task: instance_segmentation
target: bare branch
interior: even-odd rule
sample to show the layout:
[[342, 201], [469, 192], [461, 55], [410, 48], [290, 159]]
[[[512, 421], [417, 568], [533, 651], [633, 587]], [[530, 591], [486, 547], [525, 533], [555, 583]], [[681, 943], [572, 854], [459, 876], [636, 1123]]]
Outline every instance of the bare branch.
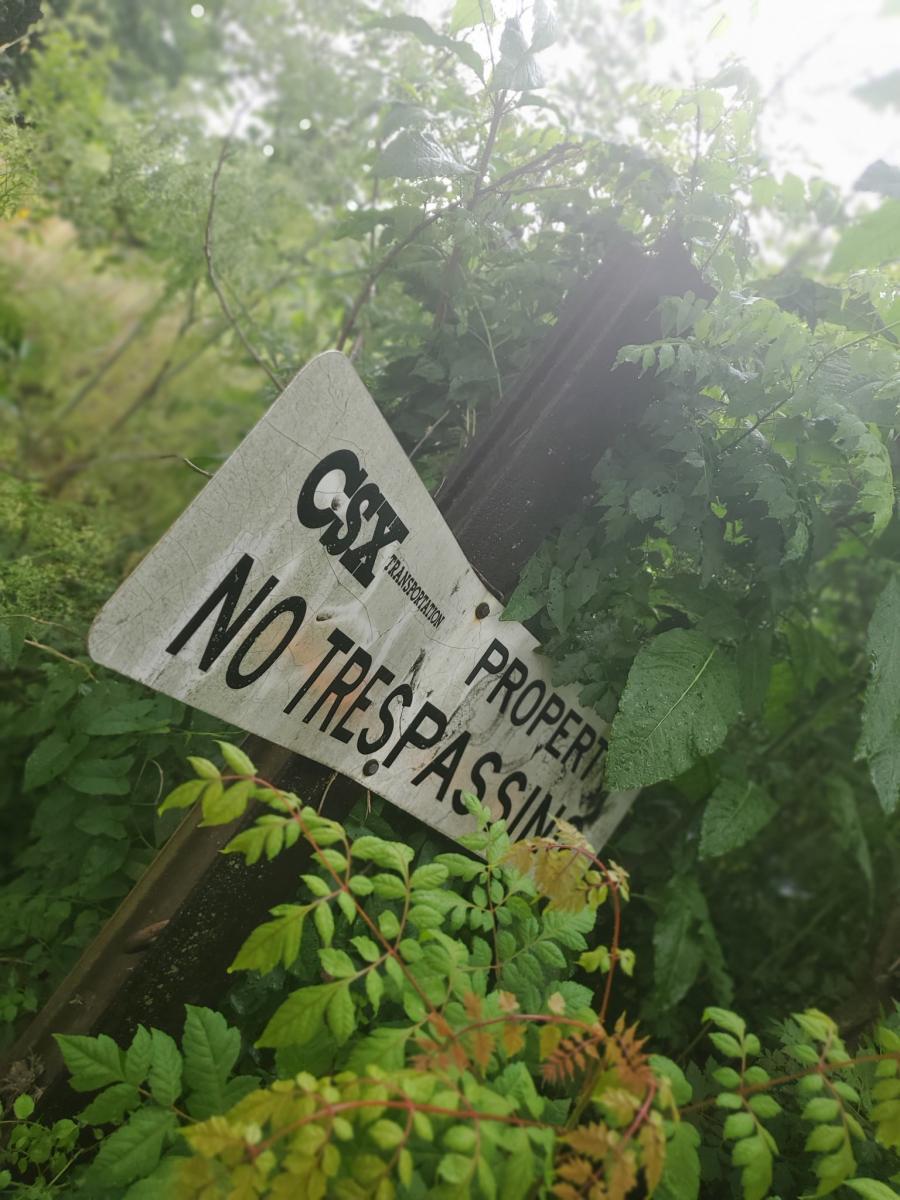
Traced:
[[250, 341], [233, 313], [220, 282], [215, 268], [213, 254], [213, 225], [220, 177], [233, 138], [233, 129], [223, 138], [221, 147], [211, 181], [209, 202], [204, 237], [204, 253], [207, 269], [207, 276], [224, 315], [237, 334], [242, 344], [249, 355], [266, 374], [279, 392], [283, 389], [284, 384]]

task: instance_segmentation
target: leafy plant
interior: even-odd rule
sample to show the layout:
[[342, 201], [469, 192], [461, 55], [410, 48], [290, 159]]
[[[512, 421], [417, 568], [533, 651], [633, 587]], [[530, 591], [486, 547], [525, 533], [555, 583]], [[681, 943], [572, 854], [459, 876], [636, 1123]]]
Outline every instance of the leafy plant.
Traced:
[[[766, 1052], [738, 1015], [719, 1007], [706, 1010], [714, 1048], [728, 1062], [685, 1073], [669, 1058], [650, 1054], [635, 1027], [611, 1013], [612, 984], [618, 968], [630, 975], [635, 958], [620, 945], [622, 906], [630, 894], [626, 872], [599, 859], [576, 831], [561, 821], [556, 835], [511, 844], [504, 827], [472, 796], [465, 800], [477, 828], [462, 841], [471, 854], [443, 853], [416, 867], [411, 847], [369, 834], [350, 839], [342, 826], [260, 779], [243, 751], [224, 742], [225, 775], [207, 759], [192, 758], [196, 780], [173, 791], [162, 807], [201, 803], [208, 823], [233, 821], [254, 798], [270, 809], [226, 847], [251, 861], [303, 839], [314, 869], [302, 876], [305, 901], [283, 903], [248, 938], [230, 969], [265, 973], [296, 964], [307, 942], [318, 978], [288, 993], [255, 1040], [259, 1049], [275, 1049], [274, 1078], [231, 1074], [241, 1054], [241, 1036], [218, 1014], [189, 1006], [180, 1050], [169, 1034], [140, 1027], [126, 1051], [104, 1035], [58, 1037], [76, 1092], [100, 1091], [78, 1118], [82, 1126], [109, 1127], [91, 1164], [74, 1170], [75, 1190], [137, 1198], [161, 1187], [171, 1196], [255, 1195], [378, 1196], [433, 1194], [616, 1198], [657, 1193], [686, 1200], [700, 1195], [701, 1138], [714, 1146], [714, 1163], [734, 1162], [744, 1200], [770, 1196], [780, 1140], [804, 1134], [811, 1159], [796, 1179], [823, 1196], [844, 1185], [877, 1196], [881, 1180], [857, 1172], [862, 1153], [869, 1172], [891, 1170], [888, 1151], [900, 1144], [900, 1036], [887, 1024], [880, 1026], [878, 1048], [850, 1057], [831, 1019], [814, 1010], [795, 1015], [784, 1031], [784, 1048]], [[11, 1142], [16, 1169], [29, 1165], [23, 1134]], [[594, 935], [599, 915], [608, 910], [612, 921], [605, 942]], [[786, 1056], [795, 1069], [776, 1075], [767, 1066]], [[596, 993], [573, 978], [581, 970], [598, 979]], [[317, 1059], [329, 1068], [318, 1076], [301, 1065]]]

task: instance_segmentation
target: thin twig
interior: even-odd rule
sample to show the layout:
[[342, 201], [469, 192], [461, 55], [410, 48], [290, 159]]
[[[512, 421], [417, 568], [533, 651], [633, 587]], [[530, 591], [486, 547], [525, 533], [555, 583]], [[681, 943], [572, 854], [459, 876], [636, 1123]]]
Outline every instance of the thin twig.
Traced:
[[246, 351], [264, 372], [279, 391], [283, 390], [284, 385], [267, 362], [262, 357], [251, 343], [234, 315], [218, 278], [214, 263], [213, 252], [213, 225], [220, 177], [231, 143], [238, 118], [236, 117], [231, 130], [223, 139], [221, 147], [211, 180], [209, 202], [203, 244], [208, 280], [218, 300], [223, 313], [237, 334]]
[[436, 430], [450, 413], [452, 409], [448, 408], [431, 424], [427, 428], [408, 456], [410, 461], [414, 459]]
[[85, 672], [92, 679], [96, 678], [93, 673], [87, 665], [44, 643], [28, 638], [24, 638], [24, 644], [43, 651], [59, 658], [77, 667]]
[[[352, 334], [359, 314], [371, 297], [375, 284], [382, 274], [394, 263], [401, 253], [435, 222], [448, 214], [463, 208], [467, 202], [459, 198], [429, 213], [403, 238], [394, 245], [377, 266], [369, 272], [345, 317], [338, 332], [335, 345], [338, 350], [342, 350]], [[561, 161], [573, 150], [583, 151], [581, 144], [561, 143], [517, 168], [513, 168], [480, 191], [478, 200], [503, 191], [509, 182], [533, 171], [547, 169]]]
[[[809, 372], [802, 386], [807, 387], [822, 366], [834, 356], [874, 337], [880, 336], [894, 328], [900, 326], [900, 319], [883, 326], [878, 330], [865, 333], [847, 342], [833, 348], [821, 357]], [[723, 454], [729, 453], [750, 436], [765, 422], [786, 404], [796, 397], [799, 389], [794, 388], [784, 397], [758, 417], [756, 421], [744, 431], [732, 442], [723, 449]]]

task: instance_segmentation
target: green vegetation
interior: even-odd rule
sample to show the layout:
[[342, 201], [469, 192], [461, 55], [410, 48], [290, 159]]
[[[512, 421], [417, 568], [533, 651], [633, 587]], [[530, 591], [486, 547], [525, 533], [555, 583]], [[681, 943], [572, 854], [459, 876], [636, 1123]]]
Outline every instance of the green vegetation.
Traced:
[[[19, 1196], [595, 1196], [658, 1195], [666, 1200], [898, 1194], [898, 1018], [891, 1008], [900, 950], [897, 888], [900, 775], [900, 531], [894, 498], [900, 394], [900, 205], [891, 168], [873, 164], [866, 201], [773, 167], [758, 145], [764, 97], [739, 63], [684, 88], [647, 83], [641, 62], [666, 22], [666, 5], [535, 4], [511, 23], [499, 4], [461, 0], [430, 23], [395, 4], [216, 3], [197, 17], [183, 1], [68, 0], [0, 3], [0, 488], [2, 709], [0, 811], [0, 1005], [10, 1043], [122, 898], [190, 802], [224, 824], [256, 794], [275, 811], [233, 845], [250, 858], [305, 838], [318, 865], [241, 949], [234, 970], [259, 984], [263, 1007], [189, 1008], [180, 1049], [169, 1031], [140, 1031], [128, 1049], [103, 1038], [62, 1040], [75, 1089], [100, 1095], [48, 1127], [28, 1091], [3, 1080], [5, 1187]], [[93, 667], [83, 646], [95, 610], [312, 353], [338, 344], [353, 360], [428, 485], [436, 484], [533, 356], [572, 287], [617, 246], [687, 246], [709, 292], [663, 300], [661, 340], [620, 351], [653, 385], [595, 472], [595, 491], [533, 558], [507, 610], [537, 630], [557, 673], [611, 724], [606, 783], [645, 789], [627, 821], [599, 861], [569, 829], [522, 850], [473, 802], [472, 857], [391, 830], [379, 801], [339, 826], [257, 780], [218, 790], [217, 722]], [[896, 76], [860, 90], [880, 107], [897, 106]], [[227, 741], [221, 749], [232, 777], [254, 770]], [[202, 765], [196, 781], [182, 784], [185, 756]], [[634, 880], [620, 945], [618, 913]], [[577, 77], [564, 63], [577, 44]]]

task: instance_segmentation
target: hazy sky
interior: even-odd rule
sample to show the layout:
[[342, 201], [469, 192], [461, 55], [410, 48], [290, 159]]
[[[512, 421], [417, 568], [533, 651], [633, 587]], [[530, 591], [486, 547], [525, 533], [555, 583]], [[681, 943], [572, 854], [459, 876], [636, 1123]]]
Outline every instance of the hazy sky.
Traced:
[[[778, 85], [764, 115], [762, 135], [778, 167], [806, 176], [819, 173], [848, 189], [869, 163], [881, 157], [900, 166], [900, 112], [878, 113], [851, 94], [856, 86], [900, 66], [900, 0], [729, 0], [718, 5], [707, 0], [670, 0], [665, 7], [666, 37], [648, 52], [647, 71], [654, 80], [690, 81], [694, 74], [712, 76], [721, 62], [735, 56], [742, 59], [760, 82], [764, 95]], [[439, 24], [451, 7], [449, 0], [415, 0], [410, 9]], [[495, 11], [507, 15], [530, 8], [528, 0], [493, 0]], [[622, 0], [595, 0], [598, 5], [617, 7]], [[564, 50], [570, 65], [573, 49], [569, 45]], [[719, 30], [714, 38], [706, 37], [713, 26]]]

